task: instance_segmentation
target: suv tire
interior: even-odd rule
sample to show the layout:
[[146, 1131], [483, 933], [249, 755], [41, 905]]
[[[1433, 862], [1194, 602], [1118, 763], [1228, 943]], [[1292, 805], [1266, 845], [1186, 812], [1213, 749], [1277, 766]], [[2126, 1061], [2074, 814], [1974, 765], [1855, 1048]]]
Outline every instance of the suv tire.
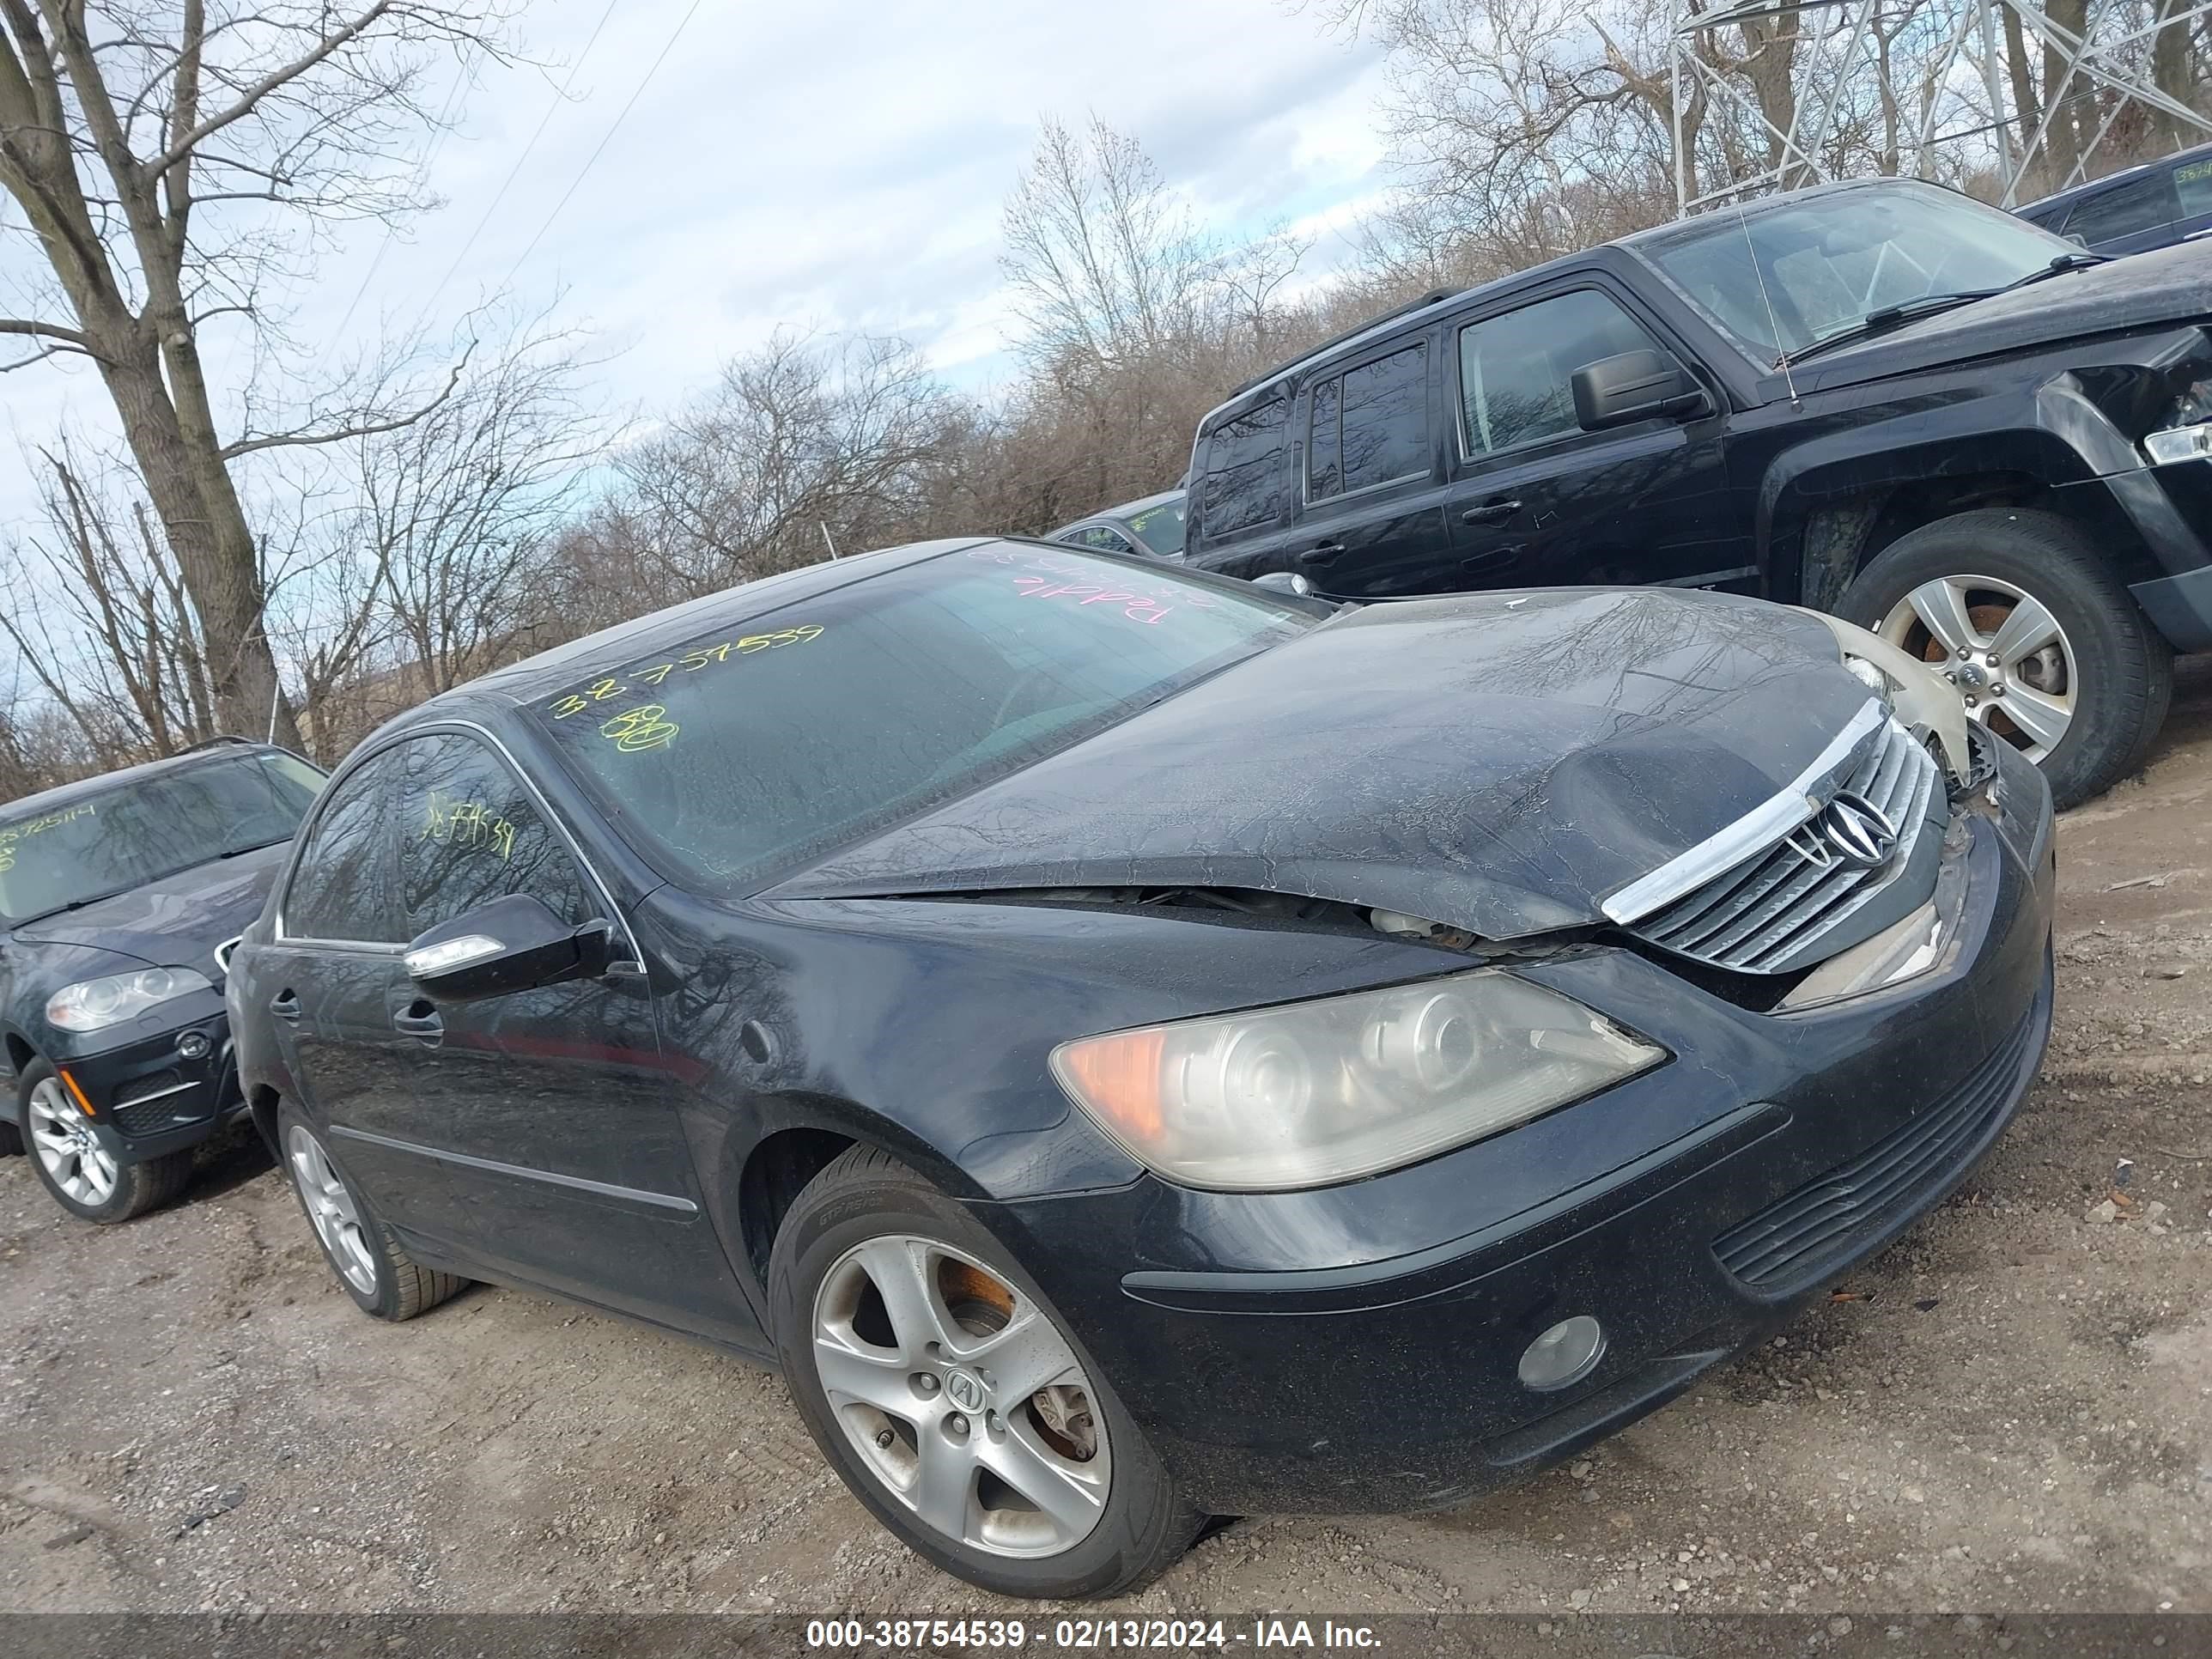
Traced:
[[[840, 1156], [800, 1192], [776, 1232], [766, 1286], [773, 1333], [790, 1393], [818, 1448], [853, 1493], [903, 1543], [950, 1574], [1002, 1595], [1062, 1599], [1126, 1594], [1148, 1583], [1183, 1554], [1206, 1525], [1063, 1322], [995, 1237], [962, 1207], [884, 1152], [860, 1146]], [[839, 1346], [857, 1356], [839, 1369], [872, 1399], [842, 1390], [834, 1404], [823, 1383], [824, 1355]], [[1008, 1370], [1014, 1364], [1051, 1382], [1024, 1393]], [[1018, 1346], [992, 1349], [996, 1336], [1019, 1331]], [[893, 1280], [892, 1297], [876, 1289], [878, 1275]], [[1047, 1494], [1034, 1504], [1024, 1487]]]
[[[1973, 677], [1960, 690], [1976, 695], [1969, 714], [2033, 752], [2036, 737], [2006, 711], [2033, 708], [2046, 732], [2049, 710], [2063, 702], [2070, 713], [2057, 741], [2036, 755], [2059, 809], [2078, 805], [2141, 768], [2165, 718], [2172, 688], [2172, 652], [2077, 526], [2055, 514], [2001, 507], [1959, 514], [1906, 533], [1861, 568], [1836, 607], [1838, 613], [1948, 671]], [[1990, 663], [1982, 647], [1999, 643], [2005, 622], [2030, 602], [2040, 606], [2056, 629], [2017, 629], [2014, 644], [2031, 632], [2048, 634], [2040, 648], [2019, 659]], [[1926, 617], [1951, 609], [1942, 639]], [[1972, 653], [1962, 663], [1950, 648], [1964, 641]], [[2042, 694], [2063, 687], [2063, 699]]]
[[195, 1159], [191, 1149], [134, 1163], [118, 1164], [109, 1153], [70, 1139], [66, 1133], [76, 1115], [62, 1079], [50, 1062], [40, 1058], [23, 1069], [19, 1084], [19, 1116], [33, 1168], [41, 1185], [64, 1210], [82, 1220], [108, 1225], [131, 1219], [173, 1199], [188, 1183]]

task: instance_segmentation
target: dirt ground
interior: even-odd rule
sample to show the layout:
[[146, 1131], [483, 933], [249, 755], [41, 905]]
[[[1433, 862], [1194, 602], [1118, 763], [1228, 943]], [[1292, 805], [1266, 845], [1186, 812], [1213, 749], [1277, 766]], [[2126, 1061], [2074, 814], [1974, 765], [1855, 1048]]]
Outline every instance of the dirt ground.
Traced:
[[[1583, 1460], [1465, 1510], [1415, 1518], [1293, 1517], [1239, 1522], [1207, 1540], [1127, 1610], [1160, 1614], [1302, 1611], [2212, 1611], [2212, 663], [2191, 664], [2149, 772], [2063, 821], [2057, 1034], [2041, 1080], [2001, 1147], [1955, 1198], [1786, 1334]], [[362, 1318], [334, 1285], [288, 1191], [244, 1138], [218, 1150], [185, 1202], [128, 1227], [96, 1231], [63, 1218], [19, 1158], [0, 1164], [0, 1607], [20, 1610], [984, 1612], [986, 1600], [916, 1561], [870, 1521], [819, 1461], [776, 1380], [703, 1348], [535, 1296], [478, 1288], [418, 1322], [392, 1328]]]

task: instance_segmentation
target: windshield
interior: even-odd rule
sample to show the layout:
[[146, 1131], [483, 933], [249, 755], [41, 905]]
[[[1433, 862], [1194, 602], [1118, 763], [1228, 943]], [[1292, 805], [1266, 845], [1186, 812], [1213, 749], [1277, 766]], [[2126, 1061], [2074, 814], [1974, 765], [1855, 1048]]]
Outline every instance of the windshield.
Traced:
[[2014, 216], [1936, 187], [1901, 182], [1893, 185], [1824, 193], [1797, 204], [1770, 207], [1741, 216], [1723, 208], [1632, 246], [1695, 303], [1765, 362], [1859, 326], [1869, 313], [1927, 296], [1995, 289], [2048, 266], [2055, 257], [2080, 249]]
[[1164, 556], [1180, 555], [1185, 549], [1185, 498], [1180, 495], [1172, 500], [1131, 515], [1126, 521], [1152, 553]]
[[209, 761], [85, 796], [49, 811], [13, 814], [0, 807], [0, 918], [11, 924], [125, 891], [232, 853], [289, 839], [324, 781], [322, 774], [289, 754], [255, 751]]
[[1061, 749], [1208, 674], [1314, 626], [1316, 618], [1285, 604], [1078, 552], [1000, 544], [945, 554], [755, 617], [554, 690], [532, 707], [566, 759], [607, 811], [666, 863], [709, 890], [737, 890]]

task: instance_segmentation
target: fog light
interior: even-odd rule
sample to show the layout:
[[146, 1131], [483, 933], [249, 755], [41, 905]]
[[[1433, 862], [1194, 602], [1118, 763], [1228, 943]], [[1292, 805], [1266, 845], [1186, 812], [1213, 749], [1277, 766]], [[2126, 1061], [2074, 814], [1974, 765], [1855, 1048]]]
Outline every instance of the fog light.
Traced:
[[205, 1036], [198, 1032], [187, 1032], [179, 1037], [176, 1046], [178, 1053], [186, 1060], [198, 1060], [203, 1058], [210, 1052], [210, 1042]]
[[1578, 1316], [1553, 1325], [1537, 1337], [1524, 1352], [1519, 1363], [1518, 1376], [1524, 1385], [1534, 1389], [1556, 1389], [1582, 1379], [1594, 1368], [1604, 1352], [1606, 1336], [1599, 1322], [1589, 1316]]

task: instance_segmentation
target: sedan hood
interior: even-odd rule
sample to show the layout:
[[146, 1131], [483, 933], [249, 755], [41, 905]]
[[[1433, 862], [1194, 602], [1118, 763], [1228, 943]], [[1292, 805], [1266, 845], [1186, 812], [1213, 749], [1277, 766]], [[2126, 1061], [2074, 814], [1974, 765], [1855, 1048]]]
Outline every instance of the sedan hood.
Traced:
[[26, 944], [67, 944], [97, 948], [131, 957], [149, 964], [190, 966], [220, 981], [211, 955], [215, 946], [242, 932], [258, 915], [290, 846], [287, 842], [180, 872], [94, 903], [23, 924], [15, 937]]
[[838, 854], [777, 887], [778, 896], [877, 896], [1029, 888], [1209, 886], [1301, 895], [1410, 913], [1498, 940], [1599, 921], [1601, 899], [1763, 803], [1803, 772], [1869, 697], [1840, 665], [1833, 636], [1812, 616], [1729, 596], [1669, 591], [1556, 590], [1395, 603], [1350, 611], [1073, 746]]
[[1860, 383], [1992, 355], [2166, 325], [2196, 324], [2212, 317], [2212, 242], [2187, 242], [2045, 278], [2026, 288], [1944, 311], [1814, 358], [1794, 371], [1800, 389], [1808, 391]]

